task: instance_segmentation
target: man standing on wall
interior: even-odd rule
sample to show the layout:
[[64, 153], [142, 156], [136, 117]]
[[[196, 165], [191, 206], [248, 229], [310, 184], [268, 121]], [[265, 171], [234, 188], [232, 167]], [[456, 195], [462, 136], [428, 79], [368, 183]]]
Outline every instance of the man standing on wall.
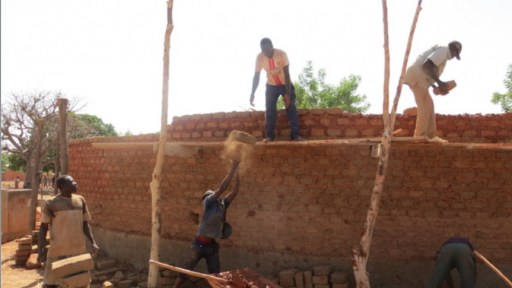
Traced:
[[253, 79], [252, 90], [250, 98], [251, 105], [254, 106], [254, 94], [259, 84], [261, 70], [264, 69], [267, 73], [267, 80], [265, 96], [266, 96], [266, 114], [265, 123], [266, 137], [265, 141], [269, 142], [275, 139], [274, 129], [277, 118], [277, 110], [276, 106], [278, 98], [282, 95], [285, 103], [286, 110], [290, 124], [291, 134], [292, 141], [299, 141], [306, 140], [299, 135], [299, 124], [297, 108], [295, 102], [296, 95], [294, 86], [291, 82], [289, 71], [289, 61], [286, 53], [279, 49], [274, 49], [270, 38], [263, 38], [260, 43], [262, 52], [257, 56], [256, 63], [256, 70]]
[[[206, 259], [209, 274], [220, 273], [220, 267], [219, 246], [215, 239], [226, 239], [232, 234], [232, 228], [226, 221], [226, 211], [229, 206], [237, 195], [239, 190], [239, 178], [237, 169], [241, 161], [239, 157], [232, 160], [231, 169], [222, 182], [219, 188], [215, 191], [210, 190], [204, 193], [202, 197], [204, 214], [199, 224], [197, 235], [192, 244], [187, 261], [183, 268], [190, 270], [194, 269], [197, 264], [202, 258]], [[220, 199], [220, 197], [228, 187], [234, 175], [235, 183], [232, 192], [224, 198]], [[181, 273], [178, 277], [175, 283], [174, 288], [180, 287], [186, 278], [185, 274]]]
[[446, 46], [434, 46], [420, 55], [412, 65], [408, 67], [403, 84], [407, 84], [413, 92], [418, 109], [416, 127], [414, 136], [427, 136], [430, 140], [440, 142], [449, 142], [436, 136], [437, 132], [434, 106], [432, 98], [428, 90], [430, 86], [435, 87], [436, 82], [442, 94], [448, 93], [448, 84], [439, 78], [443, 72], [447, 61], [456, 58], [460, 61], [460, 55], [462, 48], [461, 42], [453, 41]]
[[444, 282], [446, 280], [449, 287], [453, 288], [453, 281], [451, 277], [450, 272], [452, 269], [457, 268], [460, 278], [462, 287], [467, 288], [474, 288], [476, 280], [476, 270], [474, 248], [468, 239], [464, 238], [450, 238], [445, 242], [437, 253], [437, 258], [433, 274], [428, 285], [425, 287], [430, 288], [439, 288]]
[[[63, 175], [56, 180], [57, 188], [61, 191], [58, 195], [46, 200], [41, 219], [41, 224], [38, 239], [38, 261], [45, 262], [44, 287], [49, 288], [57, 288], [62, 279], [56, 279], [49, 268], [53, 262], [73, 256], [86, 253], [86, 249], [84, 235], [91, 241], [94, 252], [92, 257], [95, 257], [99, 249], [94, 239], [88, 222], [91, 218], [85, 201], [83, 197], [75, 194], [78, 190], [77, 184], [71, 176]], [[47, 231], [50, 225], [50, 229], [51, 245], [46, 256], [45, 252]]]

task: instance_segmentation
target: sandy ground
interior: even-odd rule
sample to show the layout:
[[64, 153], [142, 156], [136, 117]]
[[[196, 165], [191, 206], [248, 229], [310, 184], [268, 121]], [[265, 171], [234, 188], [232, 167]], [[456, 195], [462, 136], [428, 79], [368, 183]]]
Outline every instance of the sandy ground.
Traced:
[[35, 269], [28, 269], [24, 267], [18, 266], [15, 265], [14, 255], [18, 245], [17, 241], [10, 241], [12, 242], [7, 242], [1, 245], [1, 288], [18, 288], [41, 287], [44, 272], [43, 268]]

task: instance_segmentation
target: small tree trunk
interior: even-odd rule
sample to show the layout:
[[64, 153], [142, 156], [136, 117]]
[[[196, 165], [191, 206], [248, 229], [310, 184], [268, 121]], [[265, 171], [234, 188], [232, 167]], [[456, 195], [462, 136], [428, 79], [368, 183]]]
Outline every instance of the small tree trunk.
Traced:
[[[59, 133], [57, 133], [56, 146], [56, 153], [54, 166], [55, 168], [54, 174], [55, 180], [59, 177], [60, 169], [60, 138]], [[54, 191], [54, 195], [57, 195], [59, 191], [56, 185], [55, 186], [53, 181], [53, 177], [50, 181], [51, 181], [52, 185], [54, 185]]]
[[42, 175], [39, 171], [41, 168], [41, 160], [40, 162], [41, 156], [41, 149], [44, 130], [44, 126], [45, 122], [44, 120], [39, 120], [37, 125], [36, 144], [36, 149], [34, 157], [32, 157], [33, 161], [33, 171], [31, 187], [32, 191], [31, 192], [30, 213], [29, 218], [29, 232], [35, 229], [36, 220], [37, 198], [39, 189], [39, 185]]
[[375, 181], [371, 199], [371, 203], [364, 226], [363, 234], [359, 245], [353, 248], [353, 266], [356, 282], [358, 288], [370, 288], [369, 275], [366, 269], [369, 256], [373, 232], [377, 218], [380, 201], [382, 194], [391, 146], [391, 141], [397, 107], [401, 92], [406, 67], [409, 55], [413, 37], [421, 6], [422, 0], [419, 0], [416, 12], [411, 29], [398, 86], [391, 115], [389, 115], [389, 86], [390, 64], [388, 33], [387, 4], [386, 0], [382, 0], [383, 9], [384, 33], [385, 65], [384, 96], [383, 114], [384, 128], [384, 132], [381, 145], [381, 152], [379, 159]]
[[[152, 234], [151, 243], [150, 260], [159, 261], [160, 235], [161, 231], [161, 218], [160, 205], [161, 193], [160, 189], [161, 181], [161, 175], [164, 161], [165, 145], [167, 137], [168, 105], [169, 68], [169, 60], [170, 38], [173, 29], [172, 16], [172, 8], [173, 0], [169, 0], [167, 3], [167, 21], [168, 19], [167, 28], [165, 34], [164, 49], [163, 82], [162, 93], [161, 128], [156, 162], [152, 177], [152, 181], [150, 185], [152, 196]], [[159, 270], [158, 266], [150, 265], [148, 279], [148, 288], [153, 288], [157, 286], [157, 281], [159, 277]]]
[[67, 131], [67, 113], [68, 99], [63, 98], [59, 98], [58, 100], [60, 120], [59, 131], [60, 160], [62, 162], [60, 163], [61, 175], [68, 175], [68, 148], [67, 135], [66, 137]]

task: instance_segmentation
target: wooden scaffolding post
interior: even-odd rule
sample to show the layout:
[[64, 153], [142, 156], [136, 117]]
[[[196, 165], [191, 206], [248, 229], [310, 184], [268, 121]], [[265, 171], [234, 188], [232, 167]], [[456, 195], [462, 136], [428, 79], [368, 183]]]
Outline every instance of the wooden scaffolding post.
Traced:
[[[150, 186], [152, 197], [152, 231], [150, 257], [151, 260], [159, 261], [160, 236], [161, 230], [161, 214], [160, 210], [161, 192], [160, 188], [161, 182], [161, 175], [164, 161], [165, 145], [167, 138], [168, 104], [169, 69], [169, 60], [170, 38], [173, 29], [172, 12], [173, 0], [169, 0], [167, 3], [167, 26], [165, 34], [163, 63], [164, 61], [163, 72], [162, 103], [161, 129], [159, 138], [159, 142], [155, 167], [152, 176], [152, 183], [151, 181]], [[159, 270], [158, 266], [150, 265], [148, 279], [148, 288], [153, 288], [157, 286], [157, 281], [159, 277]]]
[[59, 191], [56, 185], [56, 181], [59, 176], [60, 170], [60, 138], [59, 133], [57, 133], [56, 146], [56, 153], [54, 165], [54, 172], [55, 182], [52, 181], [54, 191], [54, 195], [57, 195]]
[[39, 185], [42, 175], [40, 172], [41, 166], [41, 150], [44, 130], [45, 120], [38, 120], [37, 126], [36, 137], [36, 148], [33, 159], [34, 163], [32, 172], [33, 171], [31, 179], [31, 196], [29, 218], [29, 231], [35, 230], [36, 220], [37, 198], [40, 185]]
[[59, 128], [59, 150], [60, 165], [61, 175], [68, 175], [68, 144], [66, 135], [67, 133], [67, 113], [68, 99], [63, 98], [59, 98], [57, 101], [59, 108], [60, 123]]
[[370, 252], [372, 237], [378, 213], [379, 205], [382, 194], [388, 162], [391, 145], [391, 139], [396, 115], [396, 111], [403, 83], [404, 76], [414, 32], [421, 7], [422, 0], [419, 0], [410, 33], [402, 70], [392, 110], [391, 117], [389, 114], [389, 87], [390, 65], [388, 28], [387, 7], [387, 0], [382, 0], [383, 10], [384, 34], [385, 65], [383, 113], [384, 131], [381, 144], [381, 151], [371, 198], [371, 202], [364, 225], [361, 241], [359, 245], [353, 247], [353, 266], [356, 282], [358, 288], [370, 288], [369, 275], [366, 269]]

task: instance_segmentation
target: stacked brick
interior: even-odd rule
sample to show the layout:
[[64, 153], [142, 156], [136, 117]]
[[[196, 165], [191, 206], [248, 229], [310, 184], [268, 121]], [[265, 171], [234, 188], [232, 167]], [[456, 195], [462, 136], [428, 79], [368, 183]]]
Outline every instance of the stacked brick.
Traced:
[[18, 248], [15, 253], [15, 263], [16, 265], [25, 266], [27, 261], [28, 260], [32, 250], [32, 238], [30, 237], [25, 237], [18, 240]]
[[[262, 139], [265, 134], [264, 127], [265, 115], [264, 111], [254, 111], [250, 112], [239, 112], [187, 115], [173, 118], [173, 124], [168, 127], [169, 138], [174, 140], [187, 141], [210, 141], [223, 140], [231, 130], [240, 130]], [[344, 113], [340, 108], [329, 108], [325, 109], [299, 109], [300, 134], [308, 139], [328, 139], [351, 138], [380, 137], [383, 131], [382, 115], [368, 115]], [[503, 114], [475, 115], [436, 115], [438, 135], [452, 142], [489, 143], [512, 143], [512, 132], [509, 128], [512, 124], [512, 113]], [[396, 136], [413, 136], [417, 117], [399, 114], [396, 119], [395, 128], [401, 128], [402, 132]], [[290, 131], [288, 119], [284, 110], [280, 110], [275, 130], [278, 140], [289, 140]]]
[[298, 269], [290, 269], [284, 270], [279, 273], [279, 283], [282, 287], [289, 288], [349, 288], [349, 273], [342, 271], [332, 271], [332, 267], [328, 265], [322, 266], [315, 266], [312, 270], [302, 271]]
[[21, 266], [25, 266], [30, 269], [41, 267], [37, 260], [38, 252], [38, 245], [37, 247], [38, 240], [38, 236], [39, 230], [33, 230], [32, 235], [28, 235], [18, 240], [18, 248], [15, 253], [15, 264]]

